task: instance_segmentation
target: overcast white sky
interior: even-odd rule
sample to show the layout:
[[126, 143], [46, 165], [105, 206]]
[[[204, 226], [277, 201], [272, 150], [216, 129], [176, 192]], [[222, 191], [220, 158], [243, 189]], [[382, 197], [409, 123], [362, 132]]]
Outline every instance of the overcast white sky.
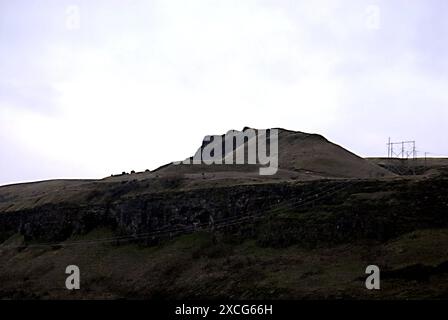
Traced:
[[387, 154], [386, 143], [389, 136], [396, 140], [415, 139], [419, 150], [442, 154], [448, 153], [448, 143], [445, 132], [448, 119], [447, 79], [448, 75], [448, 2], [444, 0], [383, 0], [375, 1], [353, 0], [285, 0], [162, 1], [110, 0], [63, 1], [0, 0], [0, 184], [54, 178], [99, 178], [123, 171], [153, 169], [165, 163], [192, 155], [206, 134], [222, 134], [230, 129], [282, 127], [294, 130], [318, 133], [362, 156], [382, 156]]

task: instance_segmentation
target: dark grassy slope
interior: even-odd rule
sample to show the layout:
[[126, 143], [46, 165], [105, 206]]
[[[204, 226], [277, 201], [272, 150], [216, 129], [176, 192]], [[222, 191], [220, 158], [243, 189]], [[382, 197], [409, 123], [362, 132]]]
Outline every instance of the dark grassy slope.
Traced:
[[[27, 231], [24, 218], [33, 214], [29, 212], [21, 212], [20, 229], [3, 228], [3, 239], [8, 238], [0, 247], [0, 297], [5, 298], [220, 298], [375, 298], [448, 298], [448, 275], [446, 266], [448, 259], [448, 175], [444, 173], [428, 178], [365, 180], [340, 180], [224, 187], [211, 190], [172, 191], [156, 194], [136, 195], [130, 190], [109, 197], [98, 194], [91, 199], [95, 203], [107, 203], [102, 210], [100, 205], [90, 212], [84, 208], [73, 215], [58, 207], [47, 224], [42, 224], [41, 232]], [[364, 290], [363, 281], [365, 266], [376, 263], [382, 268], [384, 276], [380, 293]], [[73, 294], [64, 290], [65, 268], [69, 264], [78, 264], [82, 271], [82, 290]], [[119, 235], [140, 234], [149, 228], [170, 228], [175, 226], [184, 232], [144, 237], [98, 242], [84, 242], [90, 239], [109, 239]], [[216, 216], [215, 231], [212, 236], [207, 225], [210, 212]], [[196, 221], [205, 224], [195, 232], [187, 226]], [[35, 245], [43, 241], [64, 242], [50, 247]], [[218, 221], [242, 215], [248, 219], [227, 220], [225, 224]], [[68, 224], [76, 216], [77, 225]]]
[[[59, 248], [29, 248], [19, 251], [2, 248], [0, 271], [2, 284], [0, 294], [1, 298], [127, 298], [131, 299], [150, 298], [236, 298], [254, 299], [369, 298], [375, 299], [394, 298], [448, 298], [447, 273], [439, 268], [447, 259], [445, 247], [433, 245], [448, 242], [448, 229], [439, 229], [414, 232], [386, 242], [363, 242], [327, 247], [304, 248], [300, 246], [292, 246], [285, 248], [264, 248], [249, 240], [239, 243], [226, 242], [222, 239], [215, 245], [208, 234], [198, 233], [180, 237], [161, 246], [143, 247], [132, 245], [120, 245], [100, 244], [80, 247], [70, 246]], [[383, 270], [382, 292], [365, 291], [363, 282], [365, 266], [376, 262]], [[65, 267], [75, 262], [81, 269], [81, 291], [69, 292], [64, 289]], [[104, 231], [96, 231], [87, 237], [107, 236]], [[425, 270], [416, 274], [408, 270]]]

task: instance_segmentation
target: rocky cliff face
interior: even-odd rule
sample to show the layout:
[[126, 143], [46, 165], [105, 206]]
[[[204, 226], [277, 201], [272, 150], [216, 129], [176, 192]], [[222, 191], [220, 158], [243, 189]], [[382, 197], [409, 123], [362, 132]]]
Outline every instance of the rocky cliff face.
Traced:
[[387, 239], [417, 229], [443, 226], [448, 224], [448, 195], [438, 190], [448, 190], [448, 180], [442, 176], [431, 180], [416, 181], [408, 180], [349, 180], [317, 181], [305, 183], [279, 183], [235, 186], [212, 189], [203, 189], [134, 195], [130, 192], [115, 198], [103, 198], [101, 194], [95, 195], [102, 200], [91, 199], [91, 203], [80, 206], [68, 205], [50, 205], [0, 214], [0, 238], [5, 239], [16, 233], [21, 233], [28, 242], [58, 242], [78, 234], [84, 234], [98, 227], [109, 227], [118, 235], [129, 237], [149, 244], [157, 242], [161, 239], [199, 230], [220, 229], [232, 225], [233, 230], [244, 230], [255, 225], [261, 226], [256, 237], [267, 245], [286, 245], [301, 242], [309, 244], [328, 241], [348, 242], [358, 239]]
[[[121, 234], [134, 235], [151, 232], [156, 230], [185, 229], [209, 223], [211, 217], [218, 222], [223, 219], [240, 218], [249, 215], [259, 215], [275, 204], [288, 199], [299, 199], [305, 191], [303, 185], [281, 184], [236, 186], [211, 190], [203, 189], [184, 191], [174, 191], [134, 196], [126, 195], [114, 200], [109, 199], [97, 202], [93, 198], [91, 203], [80, 206], [69, 204], [46, 205], [39, 207], [0, 214], [0, 228], [3, 240], [7, 235], [17, 232], [22, 234], [29, 240], [57, 241], [66, 239], [73, 234], [80, 234], [85, 233], [97, 227], [106, 226], [111, 227]], [[95, 195], [101, 198], [102, 194]]]

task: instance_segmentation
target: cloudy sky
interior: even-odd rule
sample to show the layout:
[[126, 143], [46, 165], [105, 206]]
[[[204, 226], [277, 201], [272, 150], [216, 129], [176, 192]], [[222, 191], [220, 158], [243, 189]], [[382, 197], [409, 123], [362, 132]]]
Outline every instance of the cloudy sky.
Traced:
[[448, 76], [448, 2], [444, 0], [284, 0], [203, 0], [97, 0], [73, 1], [55, 0], [0, 0], [0, 184], [54, 178], [98, 178], [123, 171], [153, 169], [172, 160], [181, 160], [192, 154], [205, 134], [219, 134], [246, 126], [261, 128], [278, 127], [323, 134], [331, 140], [363, 156], [382, 156], [387, 154], [386, 142], [389, 136], [396, 140], [417, 140], [418, 150], [441, 154], [448, 154], [448, 141], [445, 135], [448, 118], [447, 80]]

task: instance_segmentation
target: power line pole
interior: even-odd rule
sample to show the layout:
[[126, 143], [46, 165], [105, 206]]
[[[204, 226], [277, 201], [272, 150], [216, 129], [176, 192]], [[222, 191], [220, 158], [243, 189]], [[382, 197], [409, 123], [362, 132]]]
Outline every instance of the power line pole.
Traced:
[[413, 142], [413, 159], [416, 160], [417, 158], [416, 144], [414, 140]]
[[391, 158], [391, 139], [389, 136], [388, 142], [387, 146], [388, 144], [388, 158]]

